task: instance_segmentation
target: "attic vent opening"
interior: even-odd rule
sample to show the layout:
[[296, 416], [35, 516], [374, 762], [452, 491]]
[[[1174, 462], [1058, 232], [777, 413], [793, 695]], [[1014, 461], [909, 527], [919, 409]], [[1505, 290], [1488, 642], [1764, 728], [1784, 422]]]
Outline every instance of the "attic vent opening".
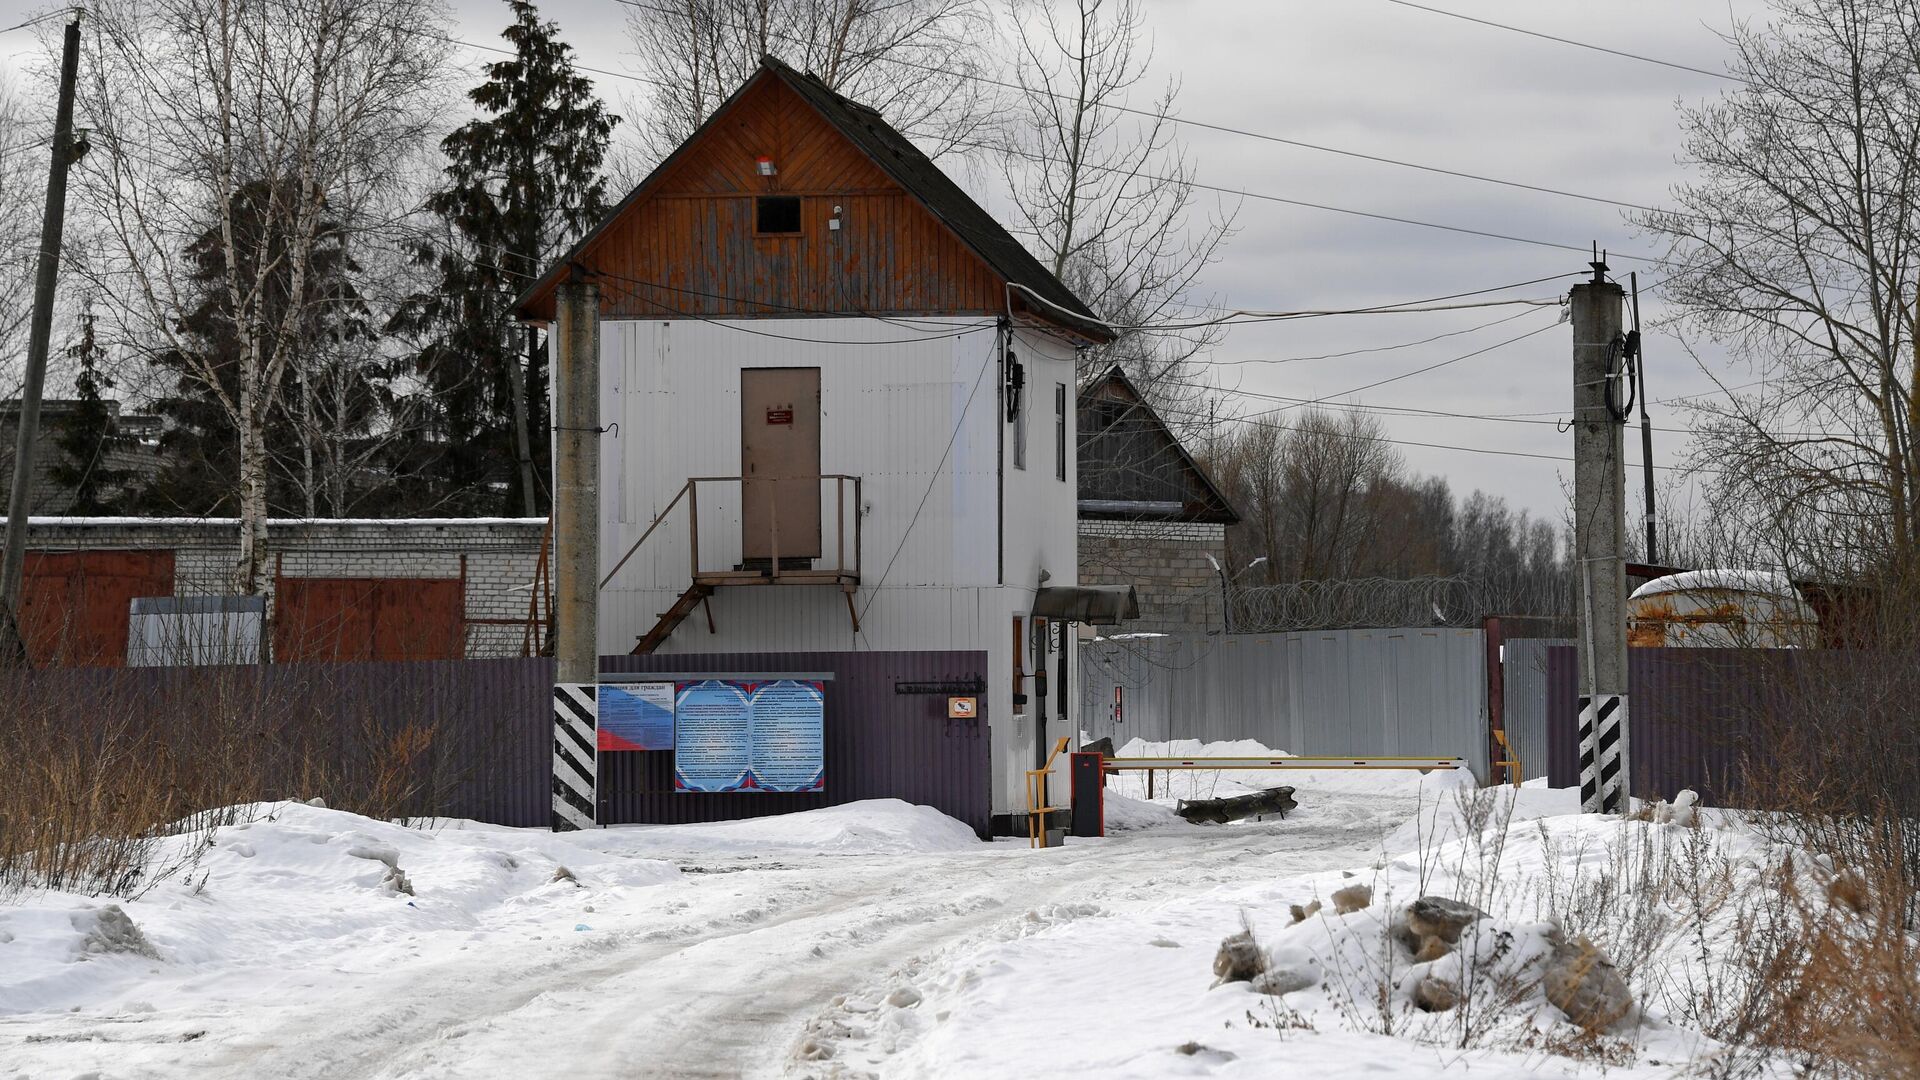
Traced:
[[791, 235], [801, 233], [801, 199], [797, 196], [757, 196], [755, 202], [755, 231], [760, 234]]

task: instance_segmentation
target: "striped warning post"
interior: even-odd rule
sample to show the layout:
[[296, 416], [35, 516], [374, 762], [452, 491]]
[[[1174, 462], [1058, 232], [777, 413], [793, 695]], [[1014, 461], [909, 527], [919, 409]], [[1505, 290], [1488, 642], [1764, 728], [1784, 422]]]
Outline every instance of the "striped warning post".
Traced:
[[597, 705], [596, 684], [567, 684], [554, 685], [553, 830], [557, 832], [596, 827], [596, 785]]
[[1582, 810], [1589, 813], [1618, 813], [1627, 810], [1626, 778], [1623, 772], [1626, 758], [1627, 697], [1617, 695], [1582, 695], [1579, 702], [1579, 744]]

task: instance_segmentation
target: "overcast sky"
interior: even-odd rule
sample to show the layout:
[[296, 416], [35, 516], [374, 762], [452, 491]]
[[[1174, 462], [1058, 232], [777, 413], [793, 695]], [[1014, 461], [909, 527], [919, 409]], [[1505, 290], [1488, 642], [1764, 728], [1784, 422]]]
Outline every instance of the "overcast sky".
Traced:
[[[1190, 119], [1651, 206], [1681, 177], [1675, 101], [1703, 99], [1729, 85], [1723, 80], [1575, 48], [1376, 0], [1147, 0], [1158, 76], [1181, 80], [1180, 112]], [[1523, 308], [1323, 319], [1236, 327], [1210, 357], [1209, 379], [1221, 386], [1268, 394], [1466, 413], [1540, 413], [1547, 420], [1570, 412], [1570, 330], [1549, 307], [1483, 330], [1395, 351], [1283, 363], [1290, 358], [1404, 343], [1507, 318]], [[1239, 201], [1239, 232], [1204, 278], [1205, 292], [1228, 307], [1289, 310], [1361, 306], [1462, 292], [1585, 268], [1585, 253], [1494, 240], [1248, 198]], [[1190, 127], [1181, 130], [1203, 184], [1572, 245], [1602, 244], [1619, 274], [1647, 265], [1620, 256], [1652, 253], [1617, 207], [1468, 181]], [[1725, 50], [1716, 33], [1760, 5], [1633, 0], [1602, 5], [1532, 0], [1433, 0], [1431, 6], [1708, 70], [1722, 70]], [[1537, 513], [1562, 516], [1562, 462], [1402, 445], [1410, 469], [1447, 476], [1461, 493], [1483, 487]], [[1549, 425], [1387, 414], [1382, 418], [1392, 439], [1565, 456], [1572, 438]], [[542, 5], [591, 66], [634, 71], [623, 37], [624, 9], [610, 0], [550, 0]], [[1713, 387], [1674, 342], [1654, 337], [1647, 345], [1650, 395], [1655, 400]], [[480, 42], [497, 33], [501, 4], [458, 0], [463, 37]], [[1546, 326], [1533, 338], [1356, 395], [1346, 392]], [[1656, 431], [1656, 462], [1673, 463], [1684, 452], [1684, 435]], [[1683, 415], [1655, 406], [1655, 425], [1683, 427]], [[958, 177], [991, 205], [999, 196], [988, 183]], [[1509, 295], [1562, 295], [1569, 280]], [[1249, 399], [1241, 411], [1272, 409], [1281, 403]], [[603, 78], [617, 98], [639, 88]], [[1643, 315], [1658, 313], [1657, 299], [1643, 296]]]
[[[1147, 0], [1158, 77], [1181, 80], [1180, 113], [1190, 119], [1640, 204], [1659, 205], [1686, 171], [1677, 163], [1676, 100], [1698, 101], [1730, 85], [1712, 77], [1606, 55], [1376, 0]], [[1239, 232], [1204, 278], [1204, 294], [1228, 307], [1288, 310], [1364, 306], [1480, 289], [1584, 268], [1586, 254], [1285, 205], [1250, 196], [1273, 196], [1584, 247], [1593, 240], [1610, 250], [1617, 275], [1648, 266], [1626, 256], [1652, 253], [1617, 207], [1469, 181], [1189, 127], [1181, 130], [1201, 182], [1248, 193], [1238, 209]], [[1563, 415], [1570, 410], [1570, 332], [1552, 308], [1305, 320], [1235, 328], [1209, 358], [1209, 382], [1254, 393], [1464, 413]], [[1621, 0], [1605, 5], [1535, 0], [1432, 0], [1431, 6], [1714, 71], [1724, 66], [1719, 30], [1759, 4]], [[1483, 487], [1537, 513], [1561, 516], [1563, 462], [1402, 445], [1410, 469], [1446, 476], [1461, 493]], [[1390, 438], [1564, 457], [1572, 442], [1553, 425], [1385, 414]], [[540, 5], [589, 66], [634, 72], [624, 33], [625, 9], [611, 0], [548, 0]], [[1712, 389], [1675, 341], [1656, 336], [1647, 343], [1650, 396], [1656, 400]], [[452, 0], [460, 38], [492, 43], [505, 20], [506, 6], [493, 0]], [[1352, 389], [1464, 354], [1543, 326], [1532, 338], [1357, 394]], [[1520, 312], [1512, 321], [1423, 345], [1330, 359], [1291, 358], [1398, 344], [1473, 327]], [[1685, 451], [1684, 435], [1656, 431], [1656, 462], [1673, 464]], [[637, 84], [596, 75], [609, 101], [631, 100]], [[988, 182], [958, 177], [991, 207], [1000, 197]], [[1655, 425], [1681, 427], [1684, 415], [1656, 405]], [[44, 8], [0, 1], [9, 22]], [[1561, 295], [1571, 278], [1520, 295]], [[8, 54], [32, 45], [25, 32], [5, 41]], [[1272, 409], [1281, 403], [1249, 399], [1239, 412]], [[1642, 296], [1646, 316], [1659, 314], [1658, 296]], [[1729, 382], [1745, 382], [1744, 369], [1728, 368]]]

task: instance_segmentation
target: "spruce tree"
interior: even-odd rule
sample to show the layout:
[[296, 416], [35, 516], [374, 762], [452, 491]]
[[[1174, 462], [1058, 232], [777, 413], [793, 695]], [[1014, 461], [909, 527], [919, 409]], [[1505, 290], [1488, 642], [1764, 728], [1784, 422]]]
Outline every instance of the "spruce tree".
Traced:
[[49, 478], [73, 494], [66, 512], [82, 515], [111, 513], [119, 510], [120, 490], [130, 473], [113, 466], [113, 452], [129, 445], [131, 441], [118, 430], [115, 410], [102, 391], [114, 388], [111, 378], [99, 369], [100, 350], [95, 333], [96, 318], [90, 306], [82, 314], [79, 340], [66, 351], [77, 364], [74, 407], [53, 421], [52, 442], [61, 455], [48, 466]]
[[[235, 514], [239, 477], [239, 432], [202, 373], [217, 374], [220, 394], [237, 397], [244, 342], [238, 331], [226, 279], [225, 249], [219, 223], [211, 223], [185, 249], [191, 266], [189, 308], [178, 323], [185, 350], [163, 350], [151, 361], [171, 382], [170, 390], [156, 398], [152, 408], [167, 424], [160, 440], [162, 466], [139, 494], [136, 508], [146, 513], [177, 514]], [[232, 198], [232, 219], [246, 251], [273, 257], [262, 278], [261, 316], [276, 326], [291, 317], [299, 357], [288, 378], [293, 388], [268, 415], [263, 440], [268, 452], [267, 501], [271, 514], [301, 514], [307, 506], [300, 465], [303, 440], [310, 438], [296, 407], [309, 382], [341, 377], [327, 369], [339, 343], [368, 333], [369, 311], [353, 279], [360, 269], [348, 254], [345, 234], [331, 218], [319, 222], [300, 296], [293, 296], [293, 280], [282, 255], [293, 243], [268, 207], [275, 200], [291, 199], [292, 180], [245, 183]], [[242, 279], [253, 280], [256, 268], [244, 265]], [[368, 370], [359, 377], [380, 380], [382, 373]]]
[[425, 337], [417, 361], [435, 423], [426, 426], [432, 443], [415, 446], [407, 469], [426, 471], [434, 482], [424, 501], [473, 513], [504, 512], [538, 516], [550, 502], [542, 479], [548, 466], [548, 375], [544, 349], [535, 331], [514, 325], [511, 301], [604, 212], [602, 164], [616, 117], [607, 112], [588, 79], [577, 74], [556, 22], [542, 19], [528, 0], [507, 0], [513, 20], [502, 35], [513, 47], [513, 56], [487, 65], [486, 80], [468, 93], [482, 114], [443, 139], [446, 185], [427, 202], [445, 225], [446, 242], [422, 248], [421, 257], [437, 270], [440, 288], [404, 304], [393, 326]]

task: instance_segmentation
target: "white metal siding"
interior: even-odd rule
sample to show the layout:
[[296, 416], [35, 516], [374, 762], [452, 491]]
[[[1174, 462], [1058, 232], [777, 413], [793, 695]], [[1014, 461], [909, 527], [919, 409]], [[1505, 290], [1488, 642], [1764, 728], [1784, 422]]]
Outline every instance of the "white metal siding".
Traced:
[[[996, 754], [995, 812], [1018, 810], [1035, 735], [1030, 720], [1016, 721], [1011, 712], [1011, 618], [1028, 612], [1042, 568], [1055, 586], [1077, 584], [1076, 497], [1071, 453], [1065, 482], [1053, 471], [1052, 386], [1074, 379], [1072, 347], [1047, 335], [1017, 330], [1014, 348], [1027, 367], [1034, 451], [1029, 470], [1013, 470], [1000, 386], [999, 336], [993, 319], [884, 320], [837, 318], [745, 321], [633, 320], [602, 323], [602, 422], [619, 424], [601, 440], [601, 573], [625, 555], [691, 476], [737, 476], [740, 470], [740, 371], [752, 367], [821, 368], [822, 470], [862, 477], [862, 584], [854, 599], [863, 633], [853, 634], [843, 594], [833, 586], [721, 588], [711, 600], [714, 633], [698, 611], [662, 645], [660, 652], [982, 649], [990, 656], [986, 710]], [[601, 595], [599, 641], [603, 653], [626, 653], [691, 582], [687, 505], [683, 500], [611, 581]], [[701, 564], [706, 569], [727, 569], [740, 560], [738, 486], [702, 484], [699, 493]], [[822, 493], [822, 542], [827, 564], [834, 560], [838, 515], [832, 486]], [[1000, 489], [1000, 439], [1008, 439], [1004, 492]], [[852, 561], [852, 505], [848, 505], [846, 549]]]

